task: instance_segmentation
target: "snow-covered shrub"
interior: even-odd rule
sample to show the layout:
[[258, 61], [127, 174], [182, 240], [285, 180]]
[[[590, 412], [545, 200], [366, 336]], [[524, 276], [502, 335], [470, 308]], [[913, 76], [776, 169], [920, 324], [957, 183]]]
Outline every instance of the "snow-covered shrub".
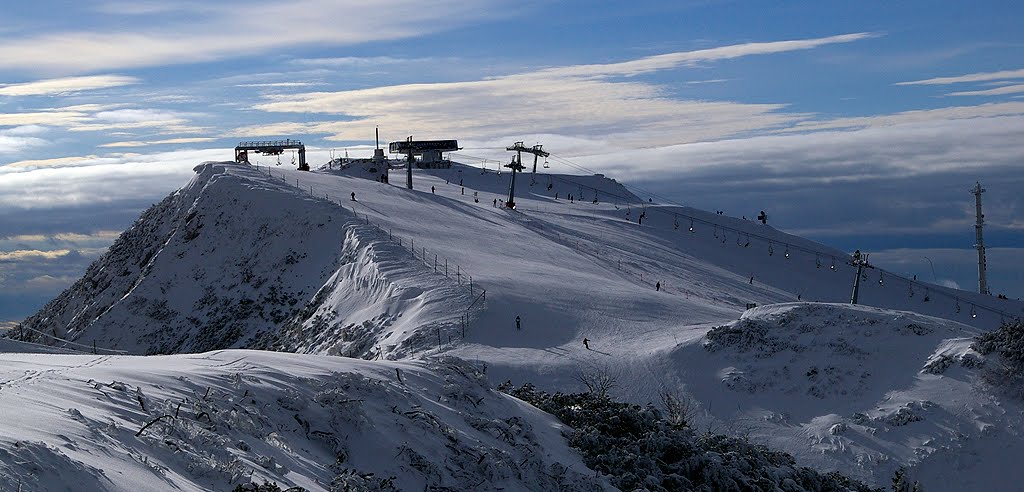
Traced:
[[971, 347], [976, 351], [987, 356], [993, 354], [997, 355], [997, 362], [985, 364], [980, 374], [985, 381], [994, 386], [1003, 388], [1017, 397], [1024, 398], [1024, 320], [1015, 320], [1002, 325], [996, 330], [977, 336]]
[[593, 393], [562, 394], [542, 392], [529, 383], [517, 388], [506, 382], [498, 388], [554, 415], [574, 430], [567, 436], [570, 445], [580, 451], [586, 464], [600, 473], [610, 476], [613, 484], [622, 490], [674, 491], [679, 490], [702, 490], [867, 491], [872, 489], [860, 482], [835, 473], [822, 474], [809, 468], [798, 466], [792, 456], [740, 439], [721, 435], [699, 434], [666, 418], [657, 408], [617, 402], [605, 396]]

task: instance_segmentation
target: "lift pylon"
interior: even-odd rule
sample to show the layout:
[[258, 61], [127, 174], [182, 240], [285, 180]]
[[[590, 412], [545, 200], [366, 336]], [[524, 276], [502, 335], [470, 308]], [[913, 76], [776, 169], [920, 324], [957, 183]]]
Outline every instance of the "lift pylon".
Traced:
[[516, 155], [510, 164], [503, 166], [512, 169], [512, 176], [510, 182], [510, 187], [508, 200], [506, 202], [506, 208], [515, 209], [514, 194], [515, 182], [517, 173], [522, 172], [525, 168], [521, 162], [521, 154], [524, 152], [533, 153], [534, 149], [523, 146], [523, 142], [516, 142], [514, 145], [506, 148], [507, 151], [515, 151]]

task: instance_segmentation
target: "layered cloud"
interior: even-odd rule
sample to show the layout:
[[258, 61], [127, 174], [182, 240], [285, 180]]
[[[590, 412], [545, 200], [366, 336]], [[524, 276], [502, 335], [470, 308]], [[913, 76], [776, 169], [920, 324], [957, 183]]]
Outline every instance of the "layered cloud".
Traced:
[[[201, 113], [189, 113], [164, 109], [146, 108], [125, 108], [123, 104], [113, 105], [88, 104], [62, 107], [44, 110], [13, 113], [0, 113], [0, 127], [60, 127], [73, 132], [108, 132], [119, 130], [151, 129], [163, 134], [189, 134], [202, 133], [208, 129], [191, 124], [193, 119], [203, 117]], [[17, 129], [0, 130], [0, 137], [6, 133]]]
[[[29, 210], [62, 210], [67, 214], [72, 207], [75, 213], [87, 214], [101, 208], [106, 209], [119, 202], [153, 201], [183, 185], [192, 174], [192, 168], [202, 161], [232, 159], [231, 149], [169, 152], [146, 155], [127, 155], [74, 157], [20, 162], [0, 168], [0, 216], [6, 221], [25, 223], [18, 215]], [[17, 231], [0, 229], [0, 236]], [[94, 221], [92, 227], [103, 227], [100, 223]], [[123, 215], [124, 211], [113, 210], [114, 214]], [[33, 220], [38, 220], [43, 215], [36, 215]]]
[[212, 137], [184, 137], [178, 138], [143, 141], [124, 141], [114, 142], [98, 145], [98, 147], [105, 148], [132, 147], [143, 147], [156, 145], [179, 144], [205, 143], [217, 140]]
[[19, 261], [33, 261], [59, 258], [68, 254], [70, 250], [48, 250], [44, 251], [38, 250], [18, 250], [7, 252], [0, 251], [0, 262]]
[[972, 82], [977, 82], [1024, 78], [1024, 69], [975, 73], [957, 76], [941, 77], [913, 81], [899, 82], [894, 85], [945, 85]]
[[947, 85], [971, 83], [980, 83], [984, 86], [998, 85], [999, 87], [989, 89], [967, 90], [952, 92], [945, 95], [950, 96], [997, 96], [1024, 93], [1024, 84], [1019, 83], [1024, 79], [1024, 69], [976, 73], [966, 75], [934, 78], [914, 81], [901, 82], [896, 84], [904, 86], [915, 85], [922, 85], [926, 86], [935, 85], [943, 86]]
[[43, 127], [36, 125], [27, 125], [4, 130], [0, 130], [0, 154], [11, 154], [45, 146], [47, 141], [37, 136], [45, 132], [39, 130]]
[[123, 86], [137, 83], [141, 81], [134, 77], [114, 75], [97, 75], [93, 76], [70, 77], [35, 81], [26, 83], [4, 85], [0, 86], [0, 96], [62, 95], [70, 94], [83, 91]]
[[961, 91], [949, 93], [948, 96], [993, 96], [1013, 94], [1024, 93], [1024, 84], [1016, 84], [1012, 85], [1007, 85], [991, 89], [978, 90], [972, 91]]
[[[38, 34], [21, 32], [5, 37], [0, 33], [0, 68], [49, 73], [77, 73], [102, 70], [214, 61], [224, 58], [253, 55], [286, 47], [311, 44], [340, 46], [413, 37], [475, 22], [483, 18], [491, 19], [507, 10], [499, 0], [439, 0], [428, 9], [413, 0], [381, 0], [368, 9], [365, 3], [352, 0], [300, 0], [288, 2], [241, 0], [227, 0], [219, 2], [109, 2], [75, 5], [74, 16], [94, 18], [94, 23], [129, 23], [136, 28], [130, 31], [118, 29], [71, 30]], [[415, 21], [403, 22], [396, 18], [404, 13], [415, 13]], [[351, 19], [352, 12], [359, 12], [358, 22], [339, 23], [339, 19]]]
[[811, 39], [741, 44], [702, 50], [664, 54], [617, 63], [554, 67], [531, 72], [471, 81], [425, 84], [408, 84], [338, 92], [320, 92], [266, 96], [268, 102], [255, 106], [260, 110], [275, 113], [317, 113], [344, 116], [344, 121], [310, 123], [284, 122], [239, 128], [236, 135], [293, 133], [300, 132], [327, 134], [330, 140], [364, 140], [370, 123], [389, 128], [401, 128], [405, 133], [436, 135], [440, 132], [468, 139], [487, 139], [533, 133], [539, 126], [554, 134], [613, 140], [620, 146], [644, 147], [719, 139], [755, 130], [785, 127], [810, 115], [782, 112], [786, 105], [683, 100], [670, 97], [662, 86], [634, 79], [638, 75], [705, 62], [815, 48], [827, 45], [857, 41], [873, 36], [867, 32]]

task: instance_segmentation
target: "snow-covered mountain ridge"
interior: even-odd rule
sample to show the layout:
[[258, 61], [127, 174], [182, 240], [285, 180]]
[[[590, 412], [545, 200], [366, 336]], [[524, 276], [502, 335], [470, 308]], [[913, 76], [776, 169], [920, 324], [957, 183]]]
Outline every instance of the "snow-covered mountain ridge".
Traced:
[[[352, 213], [324, 201], [297, 195], [278, 180], [255, 180], [225, 172], [223, 166], [203, 165], [192, 182], [150, 209], [88, 270], [83, 278], [23, 324], [28, 339], [46, 339], [38, 332], [138, 354], [198, 352], [235, 347], [272, 347], [293, 351], [364, 357], [386, 351], [398, 358], [412, 349], [403, 346], [413, 327], [423, 330], [442, 328], [446, 333], [458, 324], [457, 308], [472, 303], [467, 292], [425, 276], [423, 267], [411, 268], [403, 253], [378, 230], [359, 223]], [[302, 337], [305, 326], [316, 332]]]
[[[186, 352], [242, 347], [394, 359], [418, 358], [442, 352], [462, 358], [497, 381], [531, 382], [550, 390], [578, 390], [581, 376], [604, 374], [615, 381], [614, 395], [638, 403], [654, 401], [665, 391], [689, 396], [699, 408], [698, 425], [744, 435], [794, 454], [801, 463], [886, 485], [896, 467], [908, 464], [922, 478], [935, 471], [929, 490], [943, 490], [944, 484], [985, 484], [970, 472], [949, 481], [935, 464], [959, 449], [985, 449], [985, 442], [1017, 450], [1019, 408], [979, 386], [970, 363], [969, 336], [999, 324], [999, 313], [1023, 313], [1021, 303], [918, 283], [873, 269], [862, 278], [861, 302], [884, 309], [791, 301], [848, 302], [854, 274], [843, 253], [751, 221], [644, 201], [604, 177], [519, 176], [516, 212], [494, 206], [507, 193], [509, 176], [458, 165], [446, 170], [417, 170], [415, 191], [395, 185], [405, 174], [392, 171], [390, 185], [359, 177], [357, 171], [303, 173], [212, 162], [199, 167], [192, 183], [146, 213], [77, 284], [24, 323], [23, 338], [47, 340], [49, 335], [139, 354]], [[475, 292], [462, 284], [472, 274]], [[745, 313], [748, 302], [766, 306]], [[443, 273], [444, 260], [456, 272]]]

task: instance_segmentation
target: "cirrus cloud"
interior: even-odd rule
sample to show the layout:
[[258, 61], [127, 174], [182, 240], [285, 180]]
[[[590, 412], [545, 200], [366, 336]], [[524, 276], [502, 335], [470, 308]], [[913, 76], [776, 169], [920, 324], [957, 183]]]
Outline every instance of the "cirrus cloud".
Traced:
[[123, 86], [139, 83], [139, 79], [134, 77], [115, 75], [97, 75], [93, 76], [72, 77], [52, 79], [0, 86], [0, 95], [5, 96], [61, 95], [65, 95], [83, 91]]
[[665, 54], [616, 63], [565, 66], [472, 81], [386, 86], [359, 90], [264, 96], [267, 101], [254, 108], [271, 113], [320, 113], [346, 116], [344, 121], [308, 123], [282, 122], [239, 128], [233, 135], [293, 133], [297, 131], [326, 134], [328, 140], [365, 140], [368, 121], [407, 133], [433, 135], [440, 132], [466, 139], [488, 139], [533, 133], [538, 126], [562, 135], [612, 140], [623, 146], [644, 147], [718, 139], [767, 128], [779, 128], [811, 116], [806, 114], [781, 112], [783, 104], [759, 104], [718, 101], [679, 100], [668, 96], [662, 86], [635, 80], [621, 79], [702, 62], [810, 49], [833, 44], [849, 43], [873, 37], [872, 33], [854, 33], [820, 38], [739, 44], [701, 50]]

